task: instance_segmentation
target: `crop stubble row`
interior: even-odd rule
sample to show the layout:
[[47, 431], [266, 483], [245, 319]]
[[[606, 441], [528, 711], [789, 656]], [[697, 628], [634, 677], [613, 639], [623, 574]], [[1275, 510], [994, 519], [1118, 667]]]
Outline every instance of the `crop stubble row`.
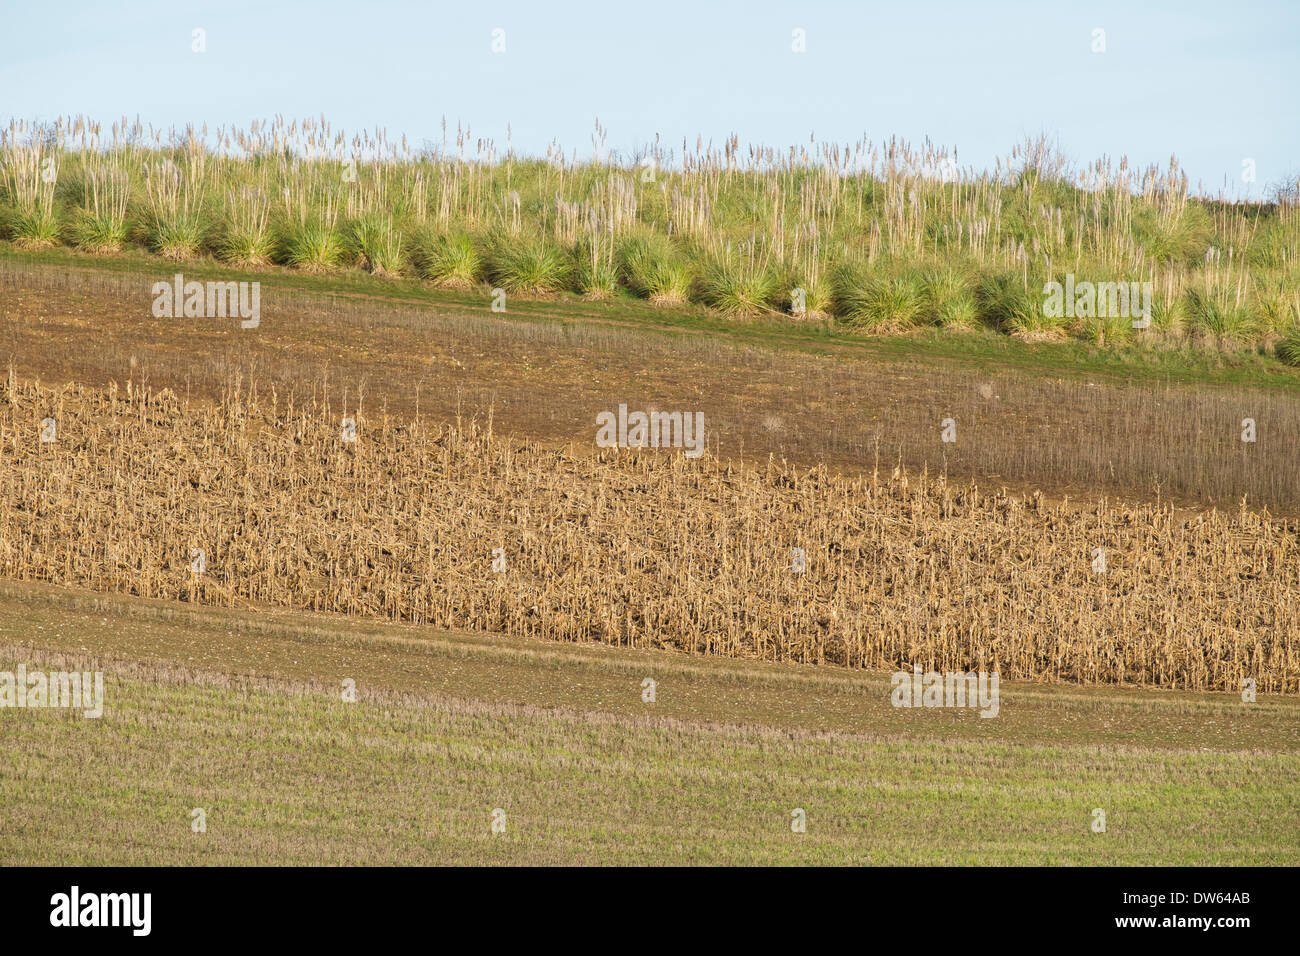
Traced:
[[[169, 390], [71, 385], [54, 390], [10, 375], [0, 402], [0, 572], [9, 577], [223, 606], [261, 603], [551, 639], [872, 669], [997, 670], [1004, 679], [1152, 685], [1237, 692], [1248, 677], [1264, 692], [1300, 692], [1300, 553], [1296, 524], [1244, 509], [1179, 517], [1170, 506], [1071, 508], [1036, 495], [1020, 498], [923, 474], [842, 476], [774, 461], [750, 470], [661, 450], [547, 450], [473, 424], [401, 420], [311, 398], [294, 403], [258, 387], [232, 382], [220, 403], [185, 403]], [[344, 442], [339, 421], [355, 416], [359, 440]], [[57, 441], [40, 442], [40, 421], [57, 422]], [[204, 550], [205, 571], [191, 571], [192, 549]], [[793, 570], [792, 549], [806, 552], [806, 572]], [[1105, 550], [1105, 572], [1093, 569], [1097, 548]], [[500, 548], [506, 570], [493, 571], [493, 550]]]

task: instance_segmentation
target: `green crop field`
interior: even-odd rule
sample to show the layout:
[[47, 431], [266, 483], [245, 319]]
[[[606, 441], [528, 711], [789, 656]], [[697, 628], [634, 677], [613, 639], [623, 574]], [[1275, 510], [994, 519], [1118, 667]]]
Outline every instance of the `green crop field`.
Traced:
[[[985, 721], [972, 712], [891, 708], [888, 677], [454, 634], [424, 628], [338, 621], [325, 615], [213, 611], [43, 587], [6, 585], [0, 619], [0, 669], [104, 669], [109, 675], [102, 719], [49, 711], [0, 710], [0, 859], [19, 864], [848, 864], [1294, 864], [1300, 860], [1300, 711], [1295, 700], [1264, 697], [1247, 706], [1234, 696], [1004, 684], [999, 718]], [[656, 680], [655, 702], [642, 700], [645, 678]], [[794, 810], [805, 811], [806, 832], [793, 831]], [[1094, 810], [1105, 811], [1105, 832], [1093, 832]], [[355, 682], [356, 702], [342, 700], [347, 679]], [[504, 811], [504, 833], [491, 829], [496, 810]]]

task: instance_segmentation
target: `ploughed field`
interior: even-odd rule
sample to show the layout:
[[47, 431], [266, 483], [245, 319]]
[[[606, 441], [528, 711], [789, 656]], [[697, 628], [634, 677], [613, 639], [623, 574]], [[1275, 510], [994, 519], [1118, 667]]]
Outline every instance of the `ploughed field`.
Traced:
[[[593, 447], [596, 416], [620, 406], [702, 412], [709, 447], [724, 461], [764, 461], [769, 455], [852, 474], [895, 464], [1011, 489], [1094, 501], [1102, 495], [1202, 506], [1268, 508], [1275, 513], [1300, 514], [1300, 470], [1294, 468], [1294, 436], [1300, 434], [1300, 405], [1293, 372], [1196, 366], [1186, 354], [1148, 349], [1134, 353], [1129, 366], [1110, 353], [1072, 353], [992, 335], [843, 338], [779, 324], [710, 321], [691, 312], [625, 302], [511, 302], [508, 313], [493, 313], [487, 294], [400, 290], [372, 276], [357, 285], [280, 273], [233, 273], [187, 264], [184, 275], [261, 281], [259, 326], [244, 329], [240, 318], [154, 317], [150, 290], [159, 280], [170, 285], [177, 267], [128, 262], [138, 272], [118, 273], [96, 259], [27, 265], [0, 256], [0, 330], [7, 358], [19, 375], [57, 384], [138, 383], [216, 401], [237, 375], [285, 395], [324, 390], [401, 418], [495, 418], [502, 428], [553, 446]], [[944, 441], [946, 419], [955, 427]]]

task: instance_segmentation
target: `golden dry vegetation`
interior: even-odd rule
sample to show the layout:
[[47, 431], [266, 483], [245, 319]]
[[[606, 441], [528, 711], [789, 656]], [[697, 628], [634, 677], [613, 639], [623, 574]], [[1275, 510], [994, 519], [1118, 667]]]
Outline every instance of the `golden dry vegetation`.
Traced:
[[[551, 451], [474, 424], [395, 419], [342, 394], [279, 394], [233, 381], [220, 404], [182, 402], [174, 393], [121, 386], [46, 388], [11, 376], [0, 395], [0, 566], [8, 577], [225, 606], [269, 604], [551, 639], [877, 669], [919, 664], [941, 670], [997, 670], [1007, 680], [1114, 682], [1235, 691], [1248, 676], [1266, 693], [1300, 691], [1300, 603], [1293, 599], [1300, 561], [1296, 525], [1243, 509], [1181, 518], [1168, 506], [1074, 508], [1039, 497], [1019, 498], [926, 475], [841, 476], [777, 463], [751, 471], [667, 451]], [[342, 418], [357, 419], [357, 442], [343, 441]], [[791, 568], [795, 548], [807, 552], [806, 572]], [[56, 422], [56, 441], [40, 440], [46, 418]], [[203, 573], [191, 570], [195, 548], [203, 550]], [[1094, 571], [1098, 548], [1105, 550], [1105, 572]], [[497, 547], [506, 570], [492, 570]]]

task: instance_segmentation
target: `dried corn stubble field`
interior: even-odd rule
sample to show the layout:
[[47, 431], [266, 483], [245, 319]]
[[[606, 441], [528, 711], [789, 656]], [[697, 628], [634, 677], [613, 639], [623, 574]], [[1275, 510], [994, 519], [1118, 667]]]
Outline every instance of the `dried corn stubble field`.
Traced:
[[[1300, 692], [1300, 604], [1292, 599], [1300, 565], [1296, 525], [1250, 512], [1208, 512], [1186, 521], [1161, 507], [1072, 509], [916, 475], [844, 477], [780, 465], [749, 471], [667, 452], [557, 453], [484, 430], [375, 415], [321, 396], [290, 404], [283, 396], [233, 384], [219, 406], [126, 387], [49, 389], [10, 377], [1, 399], [0, 563], [6, 576], [231, 607], [256, 603], [382, 617], [531, 637], [874, 669], [920, 664], [940, 670], [996, 670], [1007, 680], [1140, 683], [1168, 687], [1236, 691], [1247, 676], [1264, 692]], [[344, 442], [339, 423], [347, 415], [358, 421], [358, 441]], [[792, 572], [793, 548], [807, 551], [807, 572]], [[57, 422], [57, 441], [41, 442], [41, 421]], [[205, 571], [190, 570], [194, 548], [204, 551]], [[1105, 549], [1105, 573], [1093, 571], [1097, 548]], [[493, 571], [495, 548], [503, 549], [506, 571]]]

